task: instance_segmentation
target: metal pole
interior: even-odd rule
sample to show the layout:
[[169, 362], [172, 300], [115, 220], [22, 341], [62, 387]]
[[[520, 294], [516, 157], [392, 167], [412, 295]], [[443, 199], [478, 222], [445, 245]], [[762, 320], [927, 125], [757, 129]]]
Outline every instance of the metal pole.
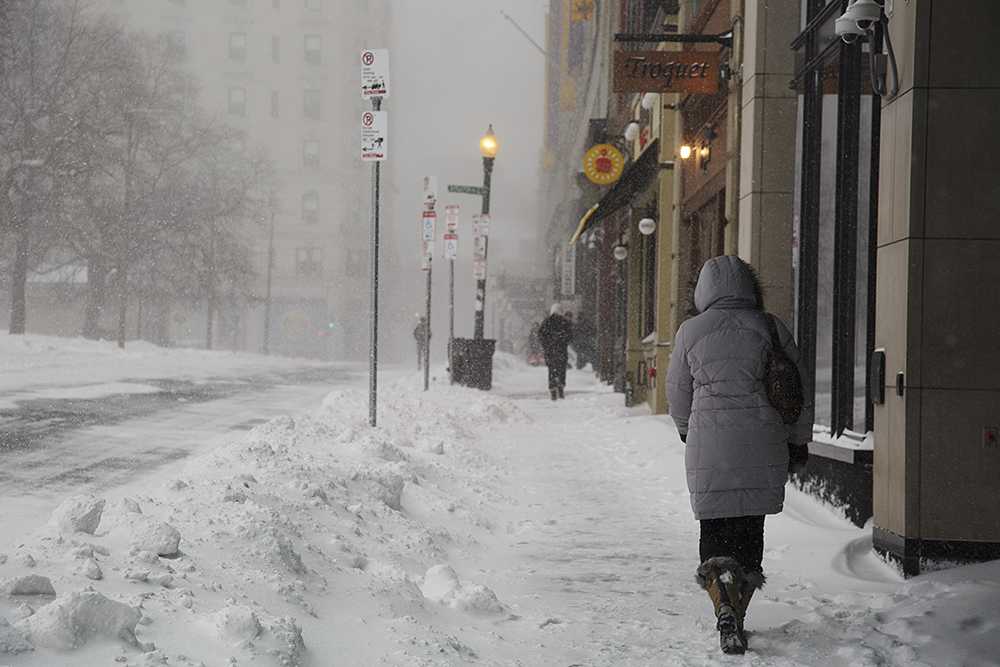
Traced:
[[[369, 386], [369, 422], [372, 427], [377, 426], [377, 379], [378, 357], [378, 323], [379, 271], [379, 221], [380, 185], [380, 162], [376, 161], [373, 165], [372, 172], [372, 213], [370, 234], [371, 272], [370, 325]], [[381, 98], [375, 97], [371, 99], [374, 112], [380, 110], [381, 104]]]
[[269, 354], [270, 350], [271, 318], [272, 314], [272, 283], [274, 259], [274, 221], [275, 215], [272, 210], [270, 222], [266, 287], [263, 341], [262, 350], [265, 355]]
[[425, 335], [424, 356], [424, 391], [428, 391], [429, 387], [429, 369], [430, 351], [431, 329], [432, 280], [432, 258], [428, 256], [427, 263], [428, 263], [426, 285], [426, 303], [425, 326], [424, 337]]
[[449, 376], [453, 385], [454, 378], [451, 372], [452, 354], [452, 349], [454, 337], [455, 311], [455, 272], [454, 267], [455, 263], [453, 259], [449, 261], [449, 328], [448, 351]]
[[[476, 298], [476, 306], [474, 328], [474, 339], [484, 339], [485, 301], [486, 291], [486, 277], [477, 281]], [[483, 184], [484, 192], [482, 196], [482, 215], [488, 215], [490, 207], [490, 197], [491, 177], [495, 158], [483, 157], [483, 164], [484, 177]], [[488, 236], [485, 241], [485, 254], [484, 261], [488, 261], [488, 247], [489, 241]]]

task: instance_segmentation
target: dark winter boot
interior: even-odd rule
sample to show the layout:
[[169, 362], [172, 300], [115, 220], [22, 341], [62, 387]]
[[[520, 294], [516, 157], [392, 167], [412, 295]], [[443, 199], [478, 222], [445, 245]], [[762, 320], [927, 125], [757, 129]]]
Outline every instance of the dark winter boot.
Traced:
[[557, 388], [558, 396], [559, 399], [564, 399], [565, 397], [564, 391], [564, 387], [561, 386]]
[[741, 629], [741, 591], [744, 585], [745, 579], [742, 569], [736, 560], [728, 557], [714, 557], [707, 560], [699, 566], [696, 577], [698, 582], [708, 593], [713, 605], [717, 621], [716, 627], [720, 634], [720, 646], [723, 652], [729, 654], [743, 654], [746, 650], [746, 644]]
[[553, 387], [550, 391], [551, 400], [556, 401], [559, 397], [558, 393], [558, 389], [554, 388]]

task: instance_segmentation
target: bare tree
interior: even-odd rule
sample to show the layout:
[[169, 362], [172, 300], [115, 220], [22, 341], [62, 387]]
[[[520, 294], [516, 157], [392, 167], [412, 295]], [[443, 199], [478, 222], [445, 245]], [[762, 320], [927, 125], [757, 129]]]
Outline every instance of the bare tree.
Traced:
[[100, 71], [114, 67], [115, 45], [121, 33], [108, 23], [87, 22], [79, 1], [56, 2], [51, 0], [8, 0], [1, 4], [0, 29], [0, 233], [13, 237], [13, 256], [9, 266], [9, 286], [11, 293], [10, 333], [25, 333], [27, 313], [26, 287], [33, 243], [41, 234], [51, 214], [55, 194], [62, 193], [61, 180], [89, 168], [89, 155], [98, 119], [94, 117], [91, 86]]

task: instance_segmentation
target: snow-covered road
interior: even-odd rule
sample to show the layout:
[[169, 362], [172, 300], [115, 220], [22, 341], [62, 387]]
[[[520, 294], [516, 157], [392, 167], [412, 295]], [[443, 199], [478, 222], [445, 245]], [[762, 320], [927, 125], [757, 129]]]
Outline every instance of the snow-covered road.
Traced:
[[[0, 503], [6, 510], [0, 514], [0, 535], [19, 535], [24, 529], [43, 522], [63, 497], [76, 493], [104, 493], [119, 487], [141, 488], [150, 475], [167, 475], [190, 456], [208, 451], [233, 437], [234, 431], [247, 430], [279, 415], [296, 414], [317, 404], [338, 382], [298, 384], [279, 384], [262, 390], [245, 387], [243, 391], [215, 400], [206, 398], [196, 403], [177, 398], [169, 408], [163, 406], [149, 414], [142, 410], [140, 416], [118, 415], [112, 423], [70, 428], [60, 428], [47, 437], [33, 441], [29, 447], [0, 448]], [[343, 374], [340, 385], [350, 379]], [[119, 393], [115, 398], [129, 396]]]

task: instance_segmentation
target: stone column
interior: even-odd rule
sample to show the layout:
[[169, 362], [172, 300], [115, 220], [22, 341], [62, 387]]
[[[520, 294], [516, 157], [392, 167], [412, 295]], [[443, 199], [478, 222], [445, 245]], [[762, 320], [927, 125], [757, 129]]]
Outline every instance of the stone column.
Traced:
[[738, 254], [757, 269], [764, 285], [767, 308], [790, 323], [793, 310], [792, 234], [796, 123], [797, 115], [795, 93], [788, 87], [794, 72], [793, 53], [789, 46], [800, 29], [800, 0], [769, 0], [765, 2], [746, 2], [745, 13], [743, 66], [741, 154], [740, 161]]
[[[994, 1], [897, 0], [889, 23], [901, 78], [899, 94], [882, 104], [877, 268], [876, 347], [886, 351], [886, 402], [875, 411], [874, 514], [876, 547], [902, 558], [907, 574], [917, 573], [921, 557], [952, 559], [1000, 557], [1000, 514], [996, 511], [1000, 476], [1000, 444], [990, 437], [1000, 426], [1000, 174], [1000, 73], [994, 65], [1000, 58], [1000, 44], [991, 28], [1000, 22], [1000, 5]], [[897, 375], [903, 392], [897, 394]]]

